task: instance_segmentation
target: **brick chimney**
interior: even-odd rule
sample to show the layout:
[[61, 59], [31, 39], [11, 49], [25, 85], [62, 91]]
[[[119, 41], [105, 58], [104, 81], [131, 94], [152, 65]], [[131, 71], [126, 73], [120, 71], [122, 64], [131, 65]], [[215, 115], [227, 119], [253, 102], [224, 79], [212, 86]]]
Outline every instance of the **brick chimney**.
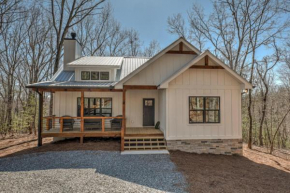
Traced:
[[63, 59], [64, 70], [71, 71], [69, 70], [74, 70], [74, 69], [70, 67], [69, 68], [67, 64], [81, 57], [82, 50], [81, 46], [76, 39], [76, 33], [71, 33], [71, 38], [65, 38], [64, 43], [64, 61]]

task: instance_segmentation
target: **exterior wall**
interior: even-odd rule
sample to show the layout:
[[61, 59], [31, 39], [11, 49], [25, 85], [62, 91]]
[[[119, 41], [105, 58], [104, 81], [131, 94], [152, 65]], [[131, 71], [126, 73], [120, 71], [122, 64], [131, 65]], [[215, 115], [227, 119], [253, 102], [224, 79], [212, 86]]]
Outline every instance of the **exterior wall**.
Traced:
[[173, 74], [179, 69], [195, 57], [196, 57], [196, 55], [176, 54], [166, 54], [161, 57], [149, 65], [126, 82], [125, 83], [124, 85], [158, 85], [163, 81]]
[[166, 108], [166, 90], [164, 89], [160, 90], [158, 90], [158, 95], [159, 105], [158, 109], [159, 107], [159, 117], [160, 125], [160, 129], [164, 134], [165, 136], [166, 132], [166, 111], [167, 113]]
[[158, 100], [158, 91], [156, 90], [128, 90], [126, 93], [126, 116], [127, 120], [126, 125], [128, 127], [143, 127], [143, 99], [146, 98], [154, 98], [155, 100], [155, 123], [159, 120], [158, 117], [159, 113], [158, 112], [159, 101]]
[[[126, 109], [127, 127], [143, 127], [143, 98], [155, 98], [155, 124], [158, 120], [158, 114], [159, 116], [158, 109], [159, 104], [158, 101], [158, 90], [128, 90], [126, 93]], [[53, 109], [54, 115], [59, 116], [68, 115], [73, 116], [77, 116], [77, 98], [82, 96], [80, 92], [55, 92], [54, 95], [54, 104]], [[113, 105], [112, 108], [113, 113], [112, 116], [122, 115], [122, 92], [85, 92], [84, 97], [108, 97], [112, 98]]]
[[167, 141], [167, 148], [170, 150], [179, 150], [187, 152], [196, 153], [200, 154], [201, 153], [221, 154], [230, 155], [236, 154], [241, 155], [243, 154], [242, 139], [207, 139], [203, 140], [173, 140]]
[[[224, 70], [220, 69], [189, 69], [169, 83], [168, 94], [168, 123], [166, 135], [167, 140], [198, 139], [242, 139], [241, 118], [241, 88], [239, 83]], [[196, 124], [189, 124], [189, 96], [220, 96], [220, 123]]]

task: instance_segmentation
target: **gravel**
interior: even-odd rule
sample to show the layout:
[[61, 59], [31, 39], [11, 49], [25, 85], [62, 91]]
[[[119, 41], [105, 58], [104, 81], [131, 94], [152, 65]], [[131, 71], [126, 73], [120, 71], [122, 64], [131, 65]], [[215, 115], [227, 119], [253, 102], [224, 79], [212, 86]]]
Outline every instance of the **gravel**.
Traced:
[[175, 165], [171, 161], [169, 155], [120, 155], [120, 152], [92, 151], [70, 151], [66, 152], [51, 152], [31, 154], [16, 157], [4, 158], [0, 159], [0, 192], [185, 192], [186, 186], [185, 179], [182, 174], [177, 171]]

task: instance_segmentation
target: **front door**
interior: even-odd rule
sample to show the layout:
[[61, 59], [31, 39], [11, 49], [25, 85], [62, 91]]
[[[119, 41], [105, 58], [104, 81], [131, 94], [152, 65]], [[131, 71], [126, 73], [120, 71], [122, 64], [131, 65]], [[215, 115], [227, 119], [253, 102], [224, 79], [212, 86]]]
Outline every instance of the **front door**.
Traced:
[[153, 114], [155, 114], [154, 110], [155, 112], [155, 103], [154, 99], [143, 99], [143, 126], [154, 126], [154, 119], [155, 115]]

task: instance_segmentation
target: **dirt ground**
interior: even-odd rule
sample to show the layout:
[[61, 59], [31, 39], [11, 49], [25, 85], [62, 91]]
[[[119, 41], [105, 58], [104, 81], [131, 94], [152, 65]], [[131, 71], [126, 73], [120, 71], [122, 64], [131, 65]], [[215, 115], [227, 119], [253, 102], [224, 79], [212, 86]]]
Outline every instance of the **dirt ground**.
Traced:
[[[258, 150], [250, 150], [244, 145], [244, 156], [229, 156], [204, 154], [200, 155], [196, 154], [177, 151], [170, 151], [170, 159], [176, 164], [178, 170], [184, 174], [187, 180], [189, 192], [290, 192], [290, 161], [266, 153]], [[34, 136], [23, 136], [16, 139], [10, 139], [0, 140], [0, 157], [14, 156], [31, 153], [51, 151], [89, 150], [120, 151], [120, 139], [106, 139], [84, 138], [84, 144], [80, 144], [78, 139], [73, 139], [52, 143], [52, 138], [44, 138], [42, 147], [37, 148], [37, 138]]]
[[52, 142], [52, 138], [43, 138], [43, 146], [37, 147], [37, 136], [23, 136], [15, 139], [10, 139], [0, 140], [0, 157], [4, 157], [21, 155], [25, 154], [42, 152], [53, 151], [60, 151], [83, 150], [92, 150], [115, 151], [120, 151], [120, 139], [108, 138], [84, 138], [84, 144], [80, 144], [79, 140], [78, 138], [68, 139], [64, 141]]
[[280, 158], [261, 152], [254, 150], [249, 150], [244, 145], [244, 156], [234, 156], [212, 155], [203, 154], [201, 155], [176, 151], [170, 151], [171, 159], [177, 166], [179, 171], [181, 171], [185, 176], [189, 184], [188, 191], [191, 192], [290, 192], [290, 162]]

